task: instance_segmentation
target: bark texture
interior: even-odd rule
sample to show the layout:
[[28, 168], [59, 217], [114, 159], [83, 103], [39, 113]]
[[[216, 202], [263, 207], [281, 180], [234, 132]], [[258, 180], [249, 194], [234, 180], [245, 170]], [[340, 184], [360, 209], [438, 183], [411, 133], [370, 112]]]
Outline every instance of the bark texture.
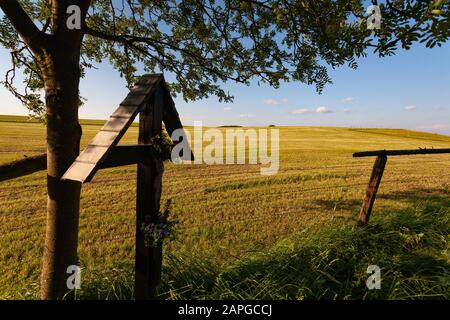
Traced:
[[0, 7], [10, 21], [12, 25], [32, 52], [39, 66], [44, 83], [46, 108], [47, 132], [47, 181], [48, 187], [47, 220], [40, 295], [41, 299], [53, 299], [62, 298], [67, 291], [66, 282], [67, 275], [66, 271], [68, 266], [77, 264], [77, 241], [80, 193], [81, 186], [79, 182], [62, 181], [59, 179], [78, 155], [81, 130], [78, 120], [80, 65], [80, 50], [83, 37], [83, 30], [69, 30], [66, 25], [67, 13], [67, 7], [71, 5], [78, 5], [81, 10], [81, 20], [83, 25], [91, 0], [50, 0], [50, 23], [51, 29], [49, 33], [39, 30], [17, 0], [0, 1]]
[[79, 63], [80, 52], [79, 45], [56, 35], [55, 40], [45, 51], [44, 55], [40, 62], [40, 66], [45, 84], [46, 113], [47, 129], [47, 185], [48, 189], [47, 210], [47, 226], [46, 231], [40, 294], [41, 299], [56, 299], [64, 297], [68, 290], [66, 283], [68, 266], [77, 264], [78, 227], [80, 192], [81, 186], [80, 182], [65, 181], [59, 180], [79, 154], [80, 140], [82, 132], [78, 120], [80, 70]]

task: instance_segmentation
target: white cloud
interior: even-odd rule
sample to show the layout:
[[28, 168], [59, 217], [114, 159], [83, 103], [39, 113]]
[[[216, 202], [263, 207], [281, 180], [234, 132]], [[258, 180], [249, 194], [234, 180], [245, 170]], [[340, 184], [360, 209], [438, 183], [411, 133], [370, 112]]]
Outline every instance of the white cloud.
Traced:
[[299, 109], [292, 111], [292, 114], [305, 114], [312, 113], [312, 111], [310, 109], [302, 108], [300, 109]]
[[239, 117], [242, 118], [253, 118], [256, 116], [249, 114], [240, 114]]
[[304, 114], [317, 113], [319, 114], [332, 113], [332, 111], [328, 109], [328, 108], [324, 106], [319, 106], [321, 107], [318, 107], [314, 110], [303, 108], [298, 109], [291, 112], [293, 114]]
[[324, 106], [321, 106], [316, 109], [316, 113], [331, 113], [332, 111], [328, 109], [328, 108]]
[[343, 101], [341, 102], [346, 103], [354, 101], [354, 97], [347, 97], [341, 100]]
[[263, 103], [267, 105], [274, 106], [274, 105], [278, 105], [281, 103], [277, 100], [273, 99], [267, 99], [262, 101], [264, 102]]
[[226, 107], [222, 110], [226, 111], [230, 111], [233, 109], [230, 107]]
[[350, 113], [351, 111], [351, 109], [347, 108], [343, 109], [340, 111], [343, 113]]
[[408, 111], [413, 111], [417, 109], [417, 107], [413, 105], [409, 105], [404, 108], [404, 109]]

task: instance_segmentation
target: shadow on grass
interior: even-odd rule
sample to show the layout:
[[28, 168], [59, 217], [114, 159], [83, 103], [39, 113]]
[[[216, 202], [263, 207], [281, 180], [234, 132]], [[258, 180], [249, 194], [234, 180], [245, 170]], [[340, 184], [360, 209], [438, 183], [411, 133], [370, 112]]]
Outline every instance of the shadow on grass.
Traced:
[[[385, 207], [374, 214], [368, 227], [361, 229], [355, 227], [355, 221], [335, 219], [326, 224], [309, 227], [279, 243], [268, 251], [246, 256], [231, 265], [218, 266], [203, 257], [166, 255], [159, 299], [450, 299], [450, 259], [449, 254], [450, 202], [448, 195], [439, 191], [431, 192], [417, 189], [409, 192], [401, 192], [382, 196], [410, 202], [408, 209]], [[95, 278], [80, 295], [80, 299], [132, 299], [132, 266], [126, 266], [116, 278], [105, 275], [108, 282]], [[370, 264], [381, 267], [381, 290], [367, 290], [366, 281], [369, 276], [367, 269]]]
[[378, 196], [379, 199], [394, 200], [401, 201], [412, 202], [416, 203], [420, 201], [426, 201], [433, 202], [439, 206], [450, 206], [450, 190], [442, 188], [413, 188], [406, 191], [401, 191], [393, 192], [382, 194]]
[[[448, 247], [448, 235], [450, 228], [450, 200], [448, 196], [439, 192], [415, 190], [390, 195], [393, 199], [406, 200], [412, 203], [408, 209], [387, 208], [373, 216], [371, 224], [363, 229], [358, 229], [351, 223], [337, 219], [325, 225], [311, 227], [281, 242], [270, 250], [242, 258], [239, 262], [233, 265], [216, 268], [200, 259], [171, 257], [166, 270], [167, 279], [162, 289], [162, 297], [172, 299], [431, 299], [450, 298], [450, 271]], [[367, 290], [366, 281], [370, 275], [366, 272], [369, 265], [378, 265], [381, 269], [382, 286], [380, 290]]]

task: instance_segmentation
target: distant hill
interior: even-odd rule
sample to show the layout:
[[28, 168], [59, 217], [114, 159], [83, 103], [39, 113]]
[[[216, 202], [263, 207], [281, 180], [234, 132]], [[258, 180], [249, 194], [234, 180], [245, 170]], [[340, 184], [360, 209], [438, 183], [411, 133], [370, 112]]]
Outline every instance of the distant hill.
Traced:
[[[26, 116], [10, 115], [0, 115], [0, 122], [5, 122], [26, 123], [39, 123], [39, 120], [37, 119]], [[79, 121], [81, 125], [103, 125], [105, 124], [107, 120], [85, 119], [80, 119]], [[138, 126], [138, 123], [133, 123], [132, 126]]]

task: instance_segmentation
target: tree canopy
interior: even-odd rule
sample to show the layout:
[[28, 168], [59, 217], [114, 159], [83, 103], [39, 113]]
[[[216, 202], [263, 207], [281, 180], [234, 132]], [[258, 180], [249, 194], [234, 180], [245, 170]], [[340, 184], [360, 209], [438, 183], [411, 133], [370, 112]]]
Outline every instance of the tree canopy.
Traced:
[[[407, 49], [416, 41], [425, 42], [428, 47], [442, 44], [449, 38], [449, 1], [388, 1], [380, 4], [382, 19], [381, 29], [375, 31], [375, 36], [367, 29], [366, 22], [369, 16], [366, 11], [368, 3], [364, 1], [264, 0], [257, 1], [227, 0], [150, 0], [136, 1], [98, 0], [91, 3], [86, 18], [82, 23], [83, 38], [81, 57], [82, 74], [96, 63], [108, 60], [130, 84], [134, 81], [137, 70], [143, 69], [149, 72], [161, 71], [174, 74], [176, 81], [171, 84], [171, 89], [189, 100], [215, 95], [221, 100], [228, 101], [233, 97], [221, 88], [220, 83], [230, 80], [246, 84], [253, 78], [276, 87], [283, 81], [298, 81], [316, 86], [319, 93], [330, 80], [326, 66], [336, 67], [347, 63], [352, 68], [357, 67], [355, 58], [363, 56], [368, 48], [374, 48], [381, 56], [393, 54], [399, 46]], [[3, 84], [33, 112], [37, 114], [42, 113], [44, 105], [40, 99], [40, 91], [44, 86], [38, 65], [29, 46], [20, 36], [5, 14], [0, 21], [0, 44], [11, 51], [12, 65]], [[24, 10], [40, 28], [40, 32], [50, 36], [56, 32], [51, 22], [51, 0], [23, 0], [19, 2]], [[13, 82], [16, 69], [22, 69], [26, 77], [24, 92], [19, 92]]]

